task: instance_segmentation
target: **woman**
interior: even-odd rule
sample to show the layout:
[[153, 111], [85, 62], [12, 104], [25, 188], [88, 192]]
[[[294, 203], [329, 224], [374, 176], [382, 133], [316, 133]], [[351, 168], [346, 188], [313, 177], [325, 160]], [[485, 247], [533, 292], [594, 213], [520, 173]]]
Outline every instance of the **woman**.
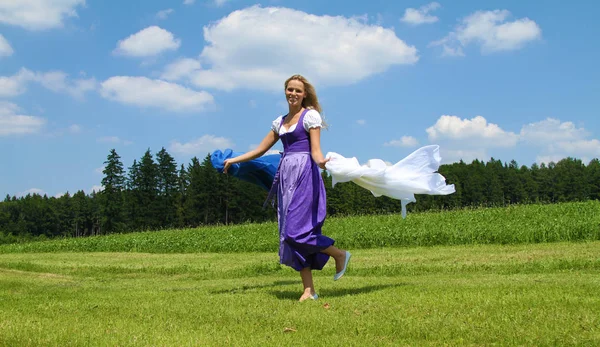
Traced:
[[285, 81], [285, 94], [289, 109], [288, 115], [278, 117], [273, 123], [271, 129], [256, 149], [237, 157], [225, 160], [223, 172], [227, 173], [228, 167], [233, 164], [251, 160], [260, 157], [281, 138], [284, 150], [272, 189], [277, 192], [278, 206], [278, 220], [280, 239], [280, 263], [287, 265], [299, 271], [304, 288], [300, 301], [319, 298], [314, 289], [312, 270], [321, 270], [332, 256], [335, 261], [337, 270], [333, 280], [338, 280], [345, 272], [351, 254], [334, 246], [334, 240], [320, 233], [326, 216], [326, 202], [325, 189], [319, 168], [324, 169], [327, 161], [322, 154], [320, 143], [320, 131], [323, 124], [320, 114], [321, 108], [314, 88], [303, 76], [295, 75]]

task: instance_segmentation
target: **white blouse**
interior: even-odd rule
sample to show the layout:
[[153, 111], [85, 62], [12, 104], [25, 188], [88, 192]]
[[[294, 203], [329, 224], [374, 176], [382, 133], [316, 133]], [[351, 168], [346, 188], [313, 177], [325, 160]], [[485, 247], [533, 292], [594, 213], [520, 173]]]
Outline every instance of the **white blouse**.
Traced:
[[[305, 113], [303, 121], [303, 125], [304, 129], [308, 132], [310, 128], [322, 127], [322, 119], [319, 112], [313, 109], [310, 109]], [[292, 125], [289, 129], [286, 129], [285, 126], [281, 126], [281, 121], [284, 116], [278, 116], [272, 123], [271, 129], [280, 135], [282, 135], [288, 132], [293, 132], [296, 128], [297, 124]]]

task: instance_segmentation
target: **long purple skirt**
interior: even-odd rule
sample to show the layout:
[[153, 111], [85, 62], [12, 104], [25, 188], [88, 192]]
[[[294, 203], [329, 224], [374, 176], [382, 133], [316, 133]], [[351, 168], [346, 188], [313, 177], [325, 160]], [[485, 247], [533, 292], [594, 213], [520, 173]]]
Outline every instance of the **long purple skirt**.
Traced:
[[319, 168], [311, 158], [310, 153], [304, 152], [296, 153], [292, 152], [283, 156], [279, 167], [278, 200], [278, 215], [280, 239], [280, 263], [291, 267], [298, 271], [307, 267], [316, 270], [321, 270], [329, 260], [329, 256], [320, 252], [334, 244], [334, 240], [323, 235], [321, 231], [326, 215], [326, 194]]

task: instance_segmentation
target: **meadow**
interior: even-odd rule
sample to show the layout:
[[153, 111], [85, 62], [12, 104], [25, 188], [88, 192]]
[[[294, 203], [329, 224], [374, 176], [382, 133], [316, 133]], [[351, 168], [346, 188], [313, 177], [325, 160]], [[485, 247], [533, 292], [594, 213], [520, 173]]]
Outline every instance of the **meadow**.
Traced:
[[334, 267], [332, 262], [314, 276], [319, 300], [298, 303], [302, 285], [296, 272], [278, 264], [276, 228], [272, 223], [113, 235], [81, 239], [69, 239], [0, 246], [0, 345], [36, 346], [41, 345], [79, 346], [84, 345], [252, 346], [445, 345], [600, 345], [600, 201], [549, 205], [527, 205], [498, 208], [409, 214], [407, 220], [395, 215], [336, 218], [329, 219], [325, 232], [338, 240], [339, 245], [354, 252], [348, 272], [340, 281], [333, 282]]

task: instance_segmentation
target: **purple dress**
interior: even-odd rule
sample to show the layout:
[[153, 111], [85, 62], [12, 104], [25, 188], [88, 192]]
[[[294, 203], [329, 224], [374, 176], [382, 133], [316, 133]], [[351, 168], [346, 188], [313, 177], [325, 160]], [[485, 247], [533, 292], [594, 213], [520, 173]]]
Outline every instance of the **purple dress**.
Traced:
[[[326, 194], [324, 185], [318, 165], [312, 160], [309, 135], [302, 125], [307, 109], [301, 115], [295, 130], [280, 135], [284, 150], [272, 189], [276, 190], [278, 205], [278, 220], [280, 240], [280, 247], [279, 251], [280, 263], [291, 267], [298, 271], [307, 267], [316, 270], [321, 270], [329, 259], [329, 256], [320, 252], [334, 244], [334, 240], [323, 235], [321, 229], [326, 217]], [[282, 117], [280, 126], [286, 118]]]

